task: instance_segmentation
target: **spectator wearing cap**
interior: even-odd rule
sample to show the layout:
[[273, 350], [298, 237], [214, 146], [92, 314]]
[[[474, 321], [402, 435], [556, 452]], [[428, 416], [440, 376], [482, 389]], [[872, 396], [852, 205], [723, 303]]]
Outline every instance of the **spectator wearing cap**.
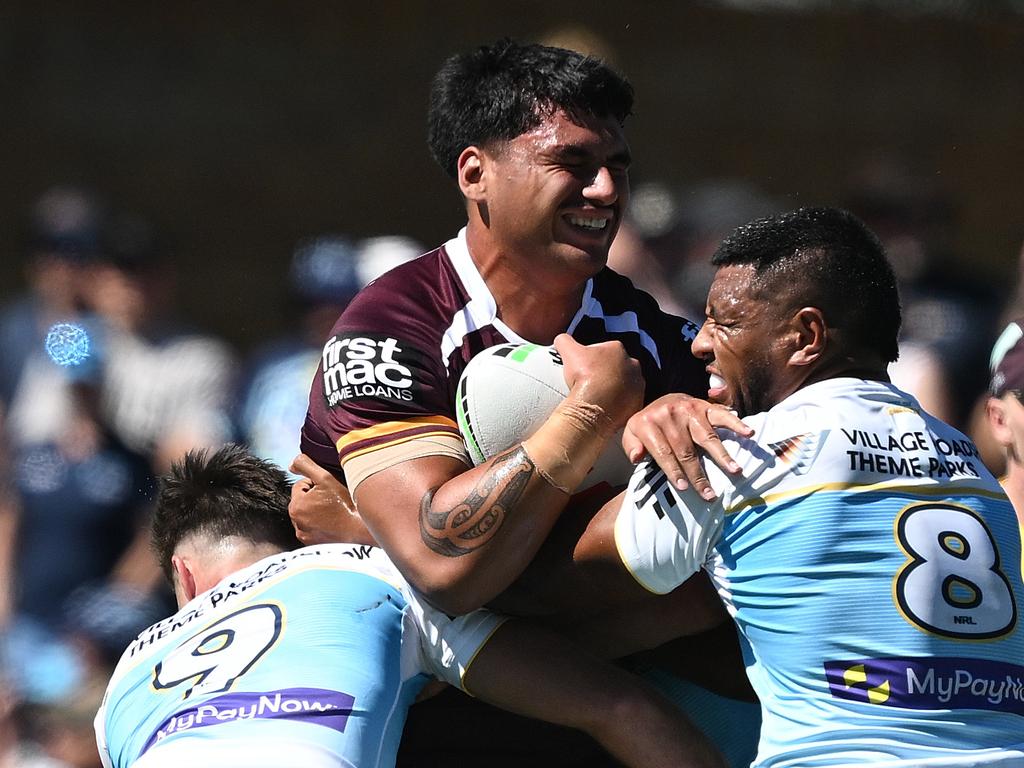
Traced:
[[6, 635], [19, 602], [14, 575], [23, 509], [17, 470], [25, 456], [41, 446], [52, 445], [68, 434], [75, 406], [70, 370], [55, 363], [46, 353], [44, 343], [49, 327], [59, 322], [81, 321], [81, 276], [97, 250], [101, 215], [100, 205], [90, 193], [71, 186], [57, 186], [46, 191], [32, 204], [23, 230], [26, 293], [0, 311], [0, 634]]
[[148, 457], [155, 472], [166, 471], [171, 462], [191, 448], [218, 446], [232, 437], [229, 410], [235, 367], [235, 355], [224, 341], [197, 330], [176, 310], [174, 265], [164, 241], [143, 217], [124, 213], [105, 222], [101, 253], [90, 268], [85, 290], [87, 304], [103, 324], [106, 354], [102, 377], [102, 413], [119, 439], [129, 448]]
[[288, 273], [288, 304], [298, 330], [272, 342], [255, 352], [240, 383], [242, 388], [236, 420], [239, 434], [256, 455], [274, 462], [285, 470], [299, 450], [299, 432], [306, 415], [310, 385], [320, 359], [321, 347], [337, 317], [361, 288], [384, 272], [419, 255], [423, 251], [417, 242], [398, 236], [380, 236], [357, 242], [340, 235], [325, 235], [300, 241], [294, 251]]
[[1018, 319], [1007, 326], [997, 340], [993, 348], [990, 363], [991, 378], [990, 395], [986, 404], [986, 415], [993, 437], [1004, 451], [1006, 460], [1006, 473], [1000, 480], [1016, 511], [1018, 519], [1024, 533], [1024, 401], [1024, 323], [1024, 319]]
[[25, 275], [28, 291], [0, 312], [0, 426], [9, 446], [52, 439], [66, 419], [69, 402], [66, 372], [46, 356], [43, 342], [50, 327], [59, 322], [74, 322], [80, 318], [82, 307], [82, 275], [97, 253], [101, 213], [100, 205], [91, 194], [77, 188], [62, 186], [47, 190], [32, 206], [24, 233]]

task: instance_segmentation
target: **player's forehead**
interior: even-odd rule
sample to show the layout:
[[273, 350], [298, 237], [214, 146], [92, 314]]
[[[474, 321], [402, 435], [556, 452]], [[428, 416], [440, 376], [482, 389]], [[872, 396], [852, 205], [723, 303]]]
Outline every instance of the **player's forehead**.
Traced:
[[709, 317], [716, 318], [746, 314], [754, 309], [756, 303], [752, 292], [756, 269], [751, 265], [729, 265], [718, 268], [708, 292], [706, 312]]
[[509, 145], [529, 153], [543, 156], [593, 158], [603, 160], [615, 160], [629, 164], [630, 152], [623, 127], [614, 117], [598, 117], [587, 113], [573, 117], [560, 108], [552, 112], [544, 112], [538, 125], [510, 141]]

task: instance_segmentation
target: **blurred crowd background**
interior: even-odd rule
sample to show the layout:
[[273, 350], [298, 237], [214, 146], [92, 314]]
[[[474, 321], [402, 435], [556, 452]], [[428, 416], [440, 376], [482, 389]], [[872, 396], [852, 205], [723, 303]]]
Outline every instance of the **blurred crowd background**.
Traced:
[[[1006, 321], [1020, 314], [1023, 154], [1017, 146], [1023, 124], [1024, 2], [753, 0], [577, 4], [560, 0], [441, 4], [382, 0], [376, 3], [226, 4], [201, 10], [133, 4], [7, 3], [0, 19], [0, 168], [0, 481], [0, 766], [97, 766], [91, 722], [112, 663], [135, 632], [171, 611], [173, 604], [147, 548], [146, 524], [156, 476], [187, 448], [240, 440], [285, 466], [294, 454], [310, 382], [326, 332], [352, 295], [380, 273], [452, 237], [464, 220], [457, 192], [430, 160], [424, 144], [428, 80], [446, 55], [506, 35], [594, 52], [623, 70], [638, 89], [636, 113], [626, 125], [635, 158], [632, 200], [611, 261], [668, 308], [700, 321], [710, 273], [707, 260], [722, 236], [750, 218], [807, 204], [841, 205], [861, 216], [882, 238], [901, 278], [905, 313], [902, 354], [892, 376], [937, 415], [974, 435], [994, 471], [1001, 469], [976, 412], [988, 380], [988, 351]], [[76, 343], [67, 326], [84, 331], [89, 355], [74, 366], [53, 361]]]

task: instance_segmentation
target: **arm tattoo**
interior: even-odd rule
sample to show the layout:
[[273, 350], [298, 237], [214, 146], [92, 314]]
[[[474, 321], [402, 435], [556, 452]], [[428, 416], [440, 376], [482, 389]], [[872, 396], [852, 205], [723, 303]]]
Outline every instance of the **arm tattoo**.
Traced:
[[427, 492], [421, 500], [419, 521], [422, 539], [431, 550], [447, 557], [459, 557], [470, 553], [483, 546], [495, 536], [502, 525], [509, 510], [522, 496], [527, 485], [536, 472], [536, 468], [524, 449], [519, 447], [495, 458], [491, 468], [466, 499], [449, 509], [433, 510], [433, 499], [436, 489]]

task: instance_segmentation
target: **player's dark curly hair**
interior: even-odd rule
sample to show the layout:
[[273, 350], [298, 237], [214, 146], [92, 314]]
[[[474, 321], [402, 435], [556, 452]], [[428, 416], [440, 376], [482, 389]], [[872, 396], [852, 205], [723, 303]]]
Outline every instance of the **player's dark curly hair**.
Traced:
[[428, 142], [432, 155], [449, 176], [456, 178], [458, 157], [466, 147], [513, 139], [539, 125], [543, 119], [560, 109], [577, 121], [586, 116], [613, 117], [621, 123], [631, 114], [634, 95], [632, 86], [621, 76], [600, 60], [574, 51], [537, 44], [520, 44], [507, 38], [473, 51], [454, 55], [445, 62], [433, 80], [428, 119]]
[[271, 543], [286, 551], [300, 546], [287, 512], [290, 496], [290, 483], [284, 472], [271, 462], [258, 458], [239, 445], [227, 444], [211, 454], [206, 450], [191, 450], [175, 463], [168, 474], [160, 478], [158, 501], [152, 524], [152, 547], [166, 576], [171, 579], [171, 556], [181, 540], [195, 532], [215, 537], [239, 536], [256, 543]]
[[820, 207], [802, 209], [759, 219], [739, 227], [723, 241], [712, 258], [712, 264], [718, 266], [749, 264], [755, 267], [757, 277], [754, 287], [760, 297], [775, 301], [789, 292], [796, 302], [821, 309], [833, 334], [848, 351], [875, 351], [885, 363], [898, 359], [898, 336], [901, 324], [901, 307], [896, 278], [879, 240], [863, 222], [847, 211], [834, 208]]

